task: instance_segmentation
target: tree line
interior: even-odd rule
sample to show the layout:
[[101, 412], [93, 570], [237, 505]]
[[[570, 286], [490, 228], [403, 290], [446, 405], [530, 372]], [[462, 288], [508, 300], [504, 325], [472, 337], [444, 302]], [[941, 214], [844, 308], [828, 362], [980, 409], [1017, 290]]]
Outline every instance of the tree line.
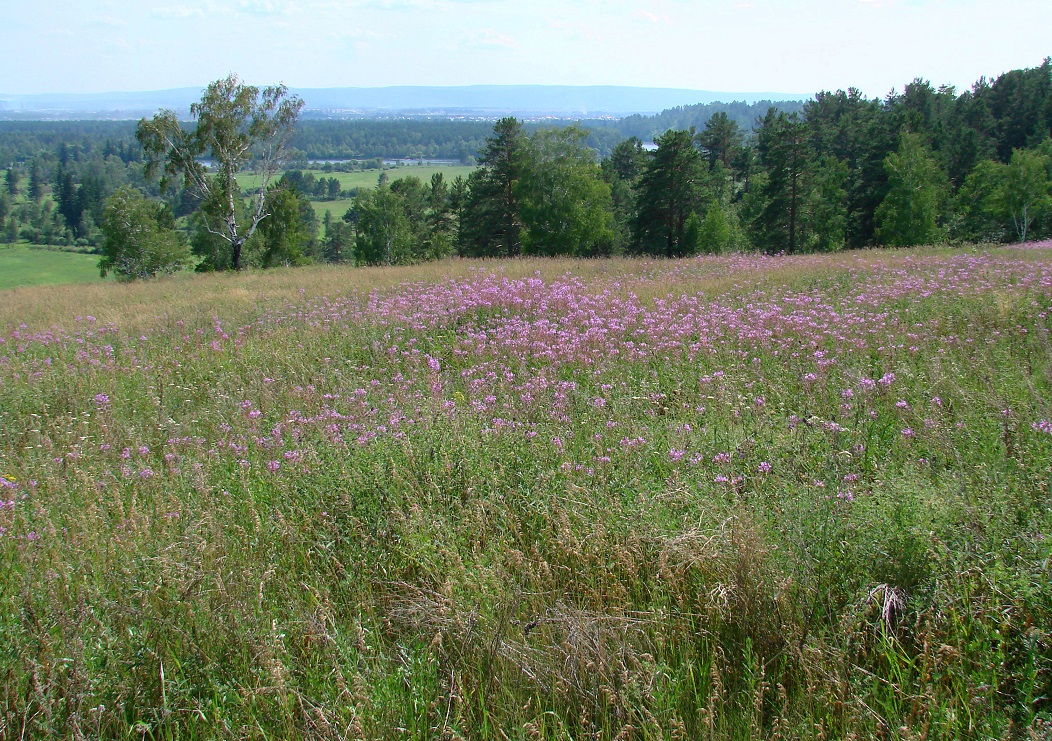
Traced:
[[479, 157], [480, 167], [464, 183], [424, 185], [400, 180], [358, 199], [343, 221], [353, 229], [352, 249], [338, 252], [360, 263], [415, 261], [450, 254], [476, 256], [645, 254], [670, 257], [733, 250], [797, 253], [881, 245], [906, 246], [945, 242], [1017, 242], [1052, 235], [1052, 60], [1038, 67], [1011, 71], [991, 81], [982, 79], [964, 94], [917, 79], [882, 100], [869, 100], [856, 90], [820, 93], [796, 111], [769, 107], [750, 132], [724, 111], [713, 113], [701, 128], [667, 129], [650, 149], [636, 136], [621, 141], [601, 160], [587, 144], [588, 135], [578, 127], [529, 131], [514, 118], [499, 120]]
[[[311, 160], [349, 160], [333, 164], [353, 168], [356, 161], [376, 161], [386, 159], [440, 159], [472, 164], [492, 129], [492, 122], [468, 120], [414, 119], [308, 119], [296, 121], [288, 153], [289, 161], [302, 168]], [[118, 155], [125, 162], [141, 159], [141, 148], [135, 137], [136, 123], [131, 121], [88, 120], [72, 121], [0, 121], [0, 169], [12, 166], [28, 172], [34, 160], [53, 163], [60, 148], [64, 146], [79, 157]], [[589, 145], [604, 155], [620, 140], [636, 133], [636, 129], [662, 131], [666, 128], [658, 117], [636, 117], [623, 120], [635, 122], [630, 133], [625, 133], [616, 121], [578, 121], [589, 133]], [[738, 104], [715, 103], [705, 107], [714, 110], [737, 110]], [[525, 123], [527, 129], [534, 130], [547, 124]]]
[[724, 114], [744, 131], [751, 131], [756, 121], [764, 116], [770, 108], [788, 113], [802, 112], [804, 100], [793, 100], [779, 101], [763, 100], [752, 103], [740, 101], [704, 103], [674, 107], [653, 115], [633, 114], [617, 120], [591, 121], [586, 124], [591, 128], [608, 128], [616, 132], [618, 141], [635, 137], [647, 142], [653, 141], [665, 131], [674, 130], [700, 129], [716, 114]]
[[140, 146], [110, 139], [97, 143], [72, 144], [61, 140], [52, 150], [19, 163], [9, 163], [4, 174], [4, 186], [0, 196], [0, 241], [8, 243], [23, 240], [38, 244], [93, 249], [100, 243], [103, 203], [119, 186], [131, 184], [156, 196], [160, 195], [159, 189], [144, 177], [140, 163], [142, 155]]
[[[101, 138], [59, 143], [53, 151], [6, 170], [5, 196], [0, 197], [0, 235], [98, 246], [109, 254], [122, 249], [117, 217], [133, 213], [174, 268], [192, 264], [202, 271], [311, 262], [404, 263], [456, 255], [475, 256], [648, 254], [668, 257], [739, 249], [794, 253], [880, 245], [904, 246], [945, 241], [1006, 242], [1052, 235], [1052, 60], [1041, 65], [982, 80], [963, 93], [917, 79], [883, 99], [868, 99], [856, 90], [819, 93], [798, 108], [772, 105], [747, 128], [739, 120], [748, 106], [713, 112], [702, 125], [667, 129], [651, 143], [634, 136], [597, 146], [596, 133], [581, 126], [541, 127], [508, 118], [497, 121], [474, 154], [480, 166], [466, 179], [381, 178], [377, 188], [359, 193], [343, 217], [317, 220], [309, 199], [338, 197], [336, 179], [282, 168], [302, 154], [297, 148], [299, 104], [281, 87], [260, 91], [232, 78], [212, 84], [195, 108], [196, 126], [180, 122], [169, 112], [138, 123], [135, 140]], [[233, 178], [248, 167], [266, 172], [264, 187], [246, 196]], [[710, 110], [700, 105], [665, 112], [680, 119]], [[119, 273], [126, 256], [101, 266]], [[130, 275], [155, 274], [152, 267], [130, 271]]]

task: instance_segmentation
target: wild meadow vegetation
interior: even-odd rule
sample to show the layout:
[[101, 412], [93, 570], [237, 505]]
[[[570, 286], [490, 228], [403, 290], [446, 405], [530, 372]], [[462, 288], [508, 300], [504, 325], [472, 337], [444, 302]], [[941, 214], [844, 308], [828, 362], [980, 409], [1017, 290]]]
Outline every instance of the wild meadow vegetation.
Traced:
[[390, 739], [1047, 738], [1052, 720], [1052, 508], [1052, 242], [1001, 249], [926, 249], [794, 256], [728, 255], [681, 259], [447, 261], [397, 268], [315, 267], [7, 292], [0, 306], [0, 723], [1, 738], [334, 738]]

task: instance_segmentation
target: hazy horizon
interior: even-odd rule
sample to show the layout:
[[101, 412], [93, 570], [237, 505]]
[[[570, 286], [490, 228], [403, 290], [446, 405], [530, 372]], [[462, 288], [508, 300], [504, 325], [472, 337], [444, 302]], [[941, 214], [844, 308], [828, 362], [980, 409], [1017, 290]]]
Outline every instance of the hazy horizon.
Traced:
[[1040, 0], [811, 0], [803, 3], [780, 0], [606, 0], [567, 4], [549, 0], [200, 0], [87, 0], [79, 4], [43, 0], [30, 4], [8, 2], [4, 12], [10, 56], [20, 62], [0, 70], [0, 90], [7, 96], [144, 92], [200, 87], [233, 71], [252, 84], [284, 83], [294, 88], [507, 85], [629, 86], [722, 92], [783, 90], [804, 93], [856, 87], [869, 97], [882, 97], [916, 78], [966, 89], [982, 76], [994, 77], [1010, 69], [1038, 66], [1052, 51], [1046, 30], [1052, 26], [1052, 4]]
[[[739, 101], [752, 104], [762, 101], [801, 101], [810, 97], [802, 94], [772, 92], [754, 93], [735, 91], [720, 92], [666, 88], [647, 88], [616, 86], [594, 86], [479, 85], [475, 86], [392, 86], [365, 88], [291, 88], [290, 92], [305, 101], [304, 114], [372, 116], [402, 115], [453, 116], [498, 116], [502, 115], [587, 118], [592, 117], [621, 117], [634, 114], [653, 114], [682, 106]], [[157, 91], [117, 91], [91, 94], [63, 93], [28, 95], [9, 95], [0, 90], [0, 119], [45, 118], [137, 118], [160, 109], [169, 109], [188, 117], [190, 106], [200, 98], [200, 88], [189, 87]]]
[[[789, 95], [794, 99], [813, 96], [816, 91], [800, 92], [737, 90], [718, 90], [651, 85], [531, 83], [473, 83], [453, 85], [435, 84], [407, 84], [386, 85], [335, 85], [310, 87], [289, 85], [289, 89], [316, 91], [343, 90], [379, 90], [420, 88], [431, 89], [510, 88], [611, 88], [645, 90], [663, 90], [702, 93], [709, 95], [716, 94], [742, 94], [750, 96]], [[87, 92], [76, 90], [51, 90], [40, 92], [15, 92], [0, 88], [0, 95], [9, 95], [13, 97], [82, 96], [131, 95], [188, 91], [201, 92], [209, 83], [226, 75], [221, 75], [201, 83], [173, 87], [132, 89], [112, 89]], [[265, 82], [245, 79], [248, 83], [261, 85], [281, 83], [287, 84], [283, 81]], [[229, 71], [238, 74], [236, 70]]]

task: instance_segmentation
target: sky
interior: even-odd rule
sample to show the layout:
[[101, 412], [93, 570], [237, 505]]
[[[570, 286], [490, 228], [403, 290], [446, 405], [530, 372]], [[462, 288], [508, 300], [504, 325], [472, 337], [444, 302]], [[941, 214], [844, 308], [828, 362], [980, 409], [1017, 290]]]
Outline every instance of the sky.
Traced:
[[994, 77], [1010, 69], [1039, 66], [1052, 52], [1052, 1], [1037, 0], [551, 0], [0, 0], [0, 35], [7, 50], [0, 72], [0, 93], [15, 94], [144, 91], [203, 86], [232, 72], [253, 85], [285, 84], [295, 88], [499, 84], [618, 85], [682, 88], [721, 92], [775, 92], [803, 94], [856, 87], [869, 97], [881, 97], [917, 78], [966, 90], [981, 76]]

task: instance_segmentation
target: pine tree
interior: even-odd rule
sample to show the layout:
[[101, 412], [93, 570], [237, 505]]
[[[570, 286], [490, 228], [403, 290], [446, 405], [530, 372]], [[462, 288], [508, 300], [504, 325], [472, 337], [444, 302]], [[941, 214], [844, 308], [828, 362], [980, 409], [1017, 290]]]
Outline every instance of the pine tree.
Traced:
[[721, 163], [728, 171], [732, 168], [743, 142], [743, 136], [738, 123], [729, 118], [726, 112], [721, 111], [715, 114], [707, 121], [703, 130], [696, 137], [699, 146], [707, 158], [710, 169]]
[[13, 165], [6, 170], [6, 185], [8, 193], [13, 199], [17, 199], [19, 192], [19, 186], [21, 178], [21, 172]]
[[806, 126], [796, 113], [788, 115], [770, 108], [758, 133], [758, 150], [767, 178], [763, 191], [765, 202], [758, 226], [758, 242], [769, 252], [795, 253], [801, 245], [801, 232], [804, 200], [808, 193], [807, 173], [811, 155]]
[[649, 161], [636, 187], [636, 214], [632, 224], [634, 249], [644, 253], [673, 257], [688, 254], [695, 248], [686, 241], [686, 229], [689, 216], [697, 210], [704, 178], [703, 162], [693, 144], [694, 130], [675, 131], [670, 130], [656, 140], [657, 149]]
[[30, 172], [28, 192], [28, 197], [33, 200], [38, 200], [43, 197], [44, 183], [44, 179], [42, 169], [38, 162], [34, 161], [31, 167]]
[[468, 195], [461, 221], [460, 248], [462, 254], [474, 256], [519, 256], [522, 251], [524, 226], [520, 209], [517, 185], [525, 172], [525, 154], [526, 138], [519, 120], [508, 117], [500, 120], [494, 125], [494, 136], [487, 140], [486, 150], [480, 159], [481, 167], [470, 174], [468, 181]]

